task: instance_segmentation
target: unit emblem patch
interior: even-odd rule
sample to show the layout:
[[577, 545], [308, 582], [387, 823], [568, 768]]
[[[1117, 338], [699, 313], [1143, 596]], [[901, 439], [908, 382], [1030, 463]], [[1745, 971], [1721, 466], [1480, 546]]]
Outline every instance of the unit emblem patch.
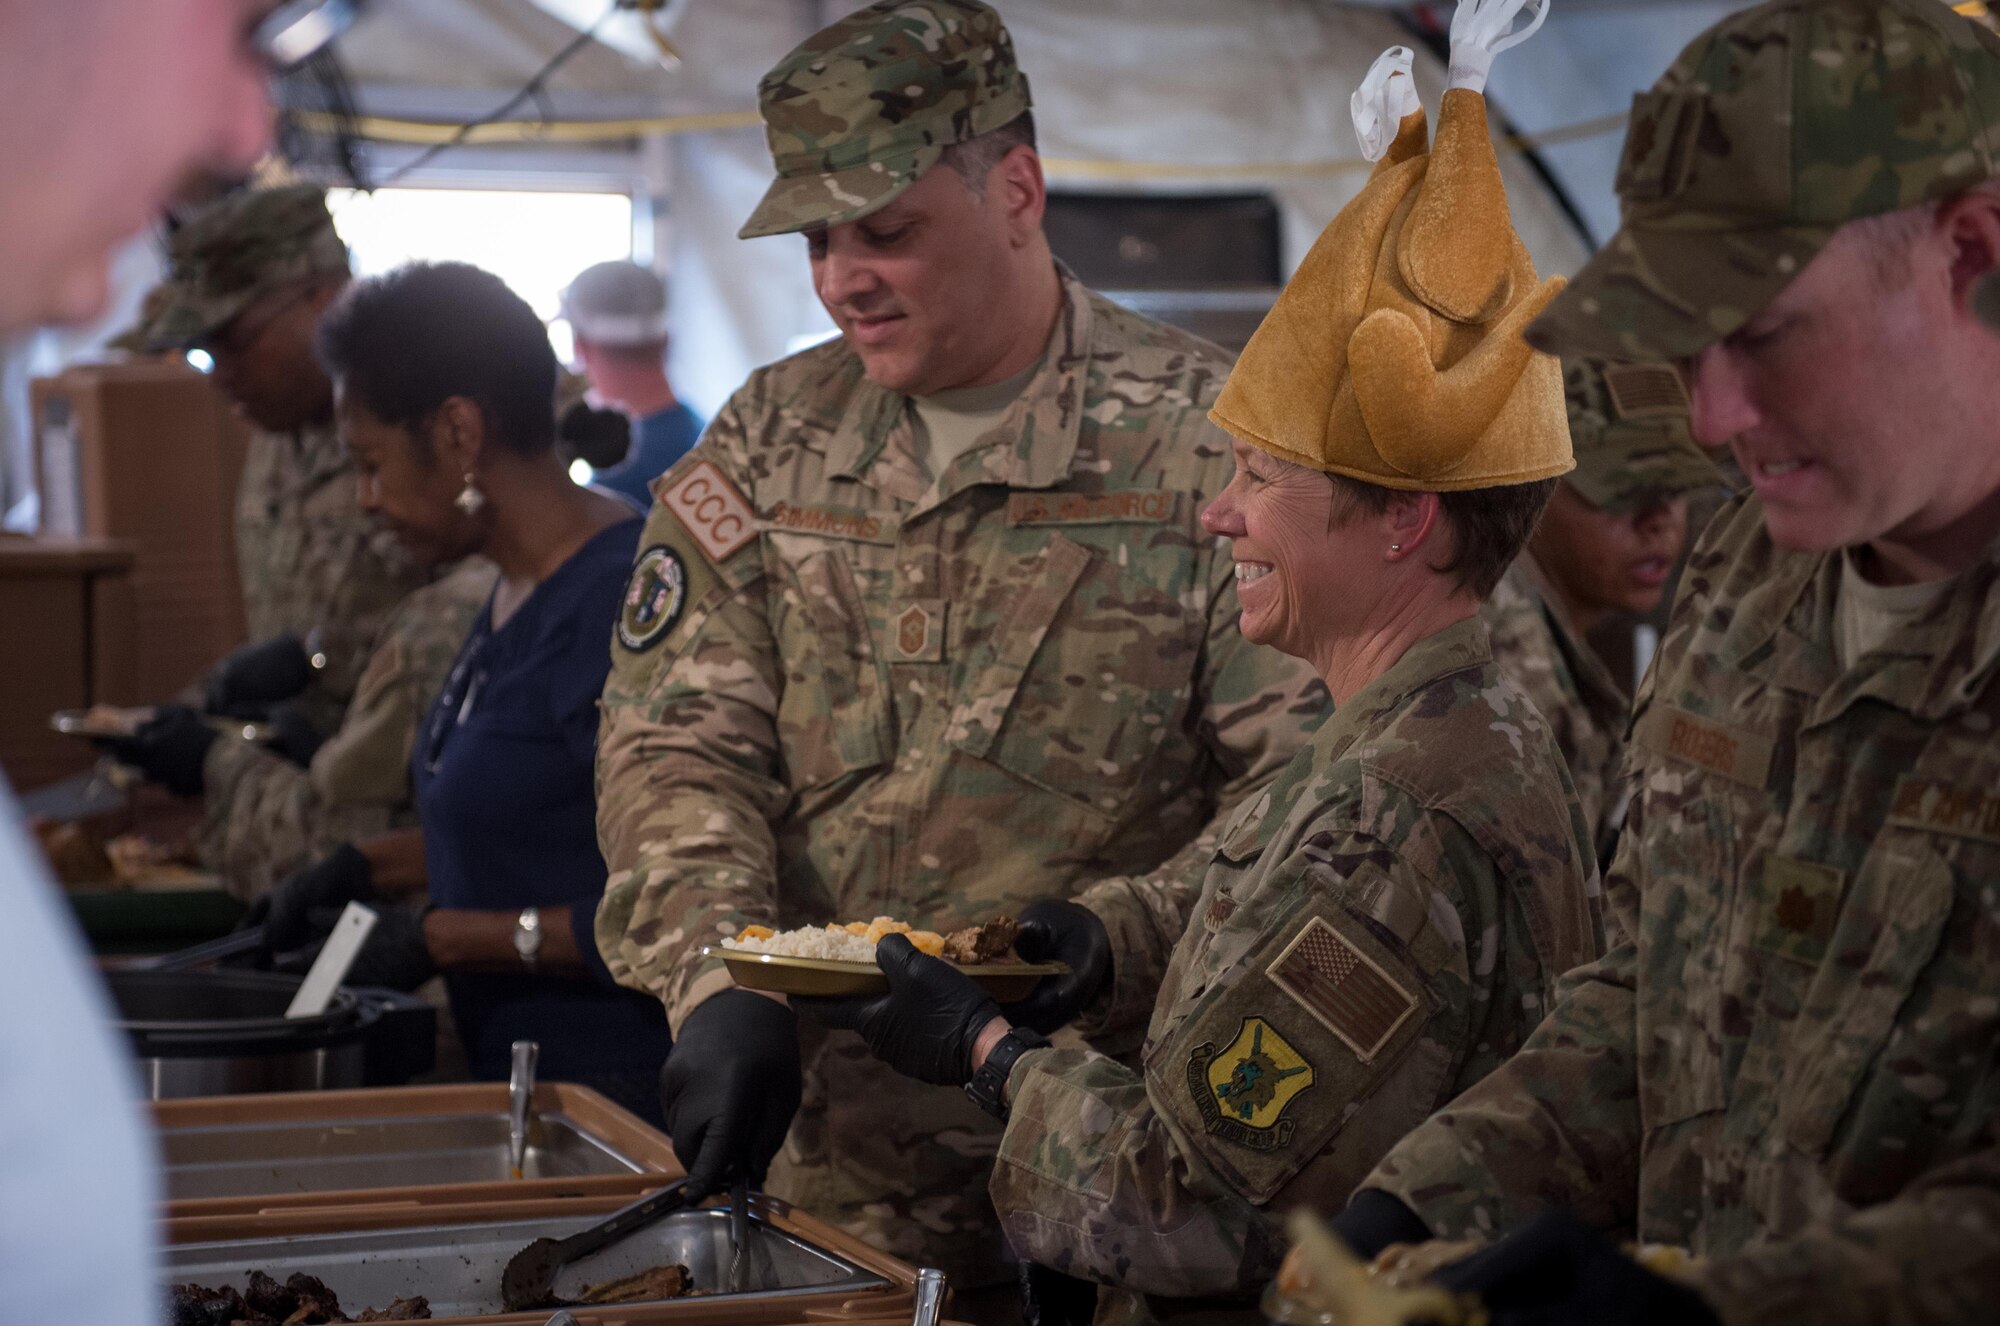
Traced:
[[1195, 1047], [1186, 1068], [1187, 1083], [1207, 1132], [1255, 1151], [1273, 1151], [1290, 1141], [1295, 1121], [1282, 1117], [1291, 1101], [1315, 1082], [1315, 1070], [1264, 1018], [1244, 1018], [1233, 1041], [1218, 1052], [1212, 1042]]
[[655, 545], [646, 549], [637, 560], [622, 602], [616, 632], [621, 645], [635, 653], [659, 643], [678, 621], [686, 605], [687, 579], [685, 566], [677, 552], [666, 545]]

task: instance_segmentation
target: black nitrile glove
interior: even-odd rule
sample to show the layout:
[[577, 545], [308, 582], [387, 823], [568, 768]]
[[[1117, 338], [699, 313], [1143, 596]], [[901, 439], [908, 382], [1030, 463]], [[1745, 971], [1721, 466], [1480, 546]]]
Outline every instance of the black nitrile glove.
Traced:
[[1362, 1189], [1354, 1194], [1345, 1209], [1332, 1219], [1331, 1228], [1363, 1261], [1371, 1261], [1385, 1249], [1396, 1244], [1416, 1244], [1430, 1241], [1434, 1236], [1422, 1220], [1400, 1199], [1380, 1189]]
[[325, 940], [348, 901], [372, 902], [376, 897], [372, 884], [372, 869], [366, 857], [351, 844], [341, 844], [323, 859], [296, 872], [252, 903], [241, 924], [245, 927], [261, 924], [265, 927], [265, 949], [280, 955]]
[[204, 769], [206, 754], [220, 734], [199, 714], [185, 705], [160, 705], [151, 719], [140, 725], [131, 737], [101, 739], [97, 744], [120, 763], [140, 770], [148, 781], [154, 782], [181, 796], [200, 796], [204, 789]]
[[1540, 1216], [1516, 1234], [1438, 1272], [1432, 1279], [1448, 1290], [1479, 1295], [1494, 1326], [1719, 1326], [1715, 1313], [1694, 1290], [1645, 1269], [1570, 1212], [1560, 1210]]
[[1099, 996], [1112, 979], [1112, 956], [1109, 936], [1101, 919], [1086, 906], [1067, 900], [1042, 900], [1028, 905], [1020, 914], [1015, 952], [1027, 962], [1061, 961], [1069, 967], [1068, 975], [1044, 977], [1024, 1000], [1004, 1007], [1009, 1021], [1048, 1035], [1069, 1023]]
[[1004, 1016], [998, 1004], [978, 984], [942, 960], [923, 954], [902, 935], [890, 934], [878, 943], [875, 955], [891, 986], [886, 994], [840, 998], [792, 997], [796, 1011], [826, 1026], [860, 1032], [873, 1054], [902, 1074], [933, 1085], [961, 1086], [972, 1077], [971, 1056], [976, 1038], [992, 1019]]
[[271, 704], [295, 697], [312, 682], [313, 670], [307, 652], [298, 637], [287, 634], [237, 649], [218, 663], [207, 681], [205, 708], [212, 714], [251, 719], [263, 718]]
[[691, 1200], [699, 1200], [739, 1181], [760, 1185], [790, 1126], [802, 1096], [802, 1072], [795, 1015], [780, 1002], [746, 990], [729, 988], [701, 1003], [688, 1015], [661, 1071], [663, 1114], [676, 1153], [686, 1169]]
[[[385, 987], [406, 993], [414, 990], [438, 972], [424, 937], [421, 911], [392, 902], [371, 904], [378, 916], [342, 984], [353, 986]], [[314, 928], [330, 935], [345, 908], [314, 909], [309, 916]]]
[[285, 701], [273, 706], [269, 712], [270, 734], [266, 743], [273, 752], [301, 767], [309, 767], [314, 755], [327, 738], [297, 705]]

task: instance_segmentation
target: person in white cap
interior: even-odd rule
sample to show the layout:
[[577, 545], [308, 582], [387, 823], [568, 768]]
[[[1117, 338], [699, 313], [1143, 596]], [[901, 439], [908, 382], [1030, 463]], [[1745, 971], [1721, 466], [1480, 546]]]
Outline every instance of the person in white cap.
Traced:
[[643, 507], [651, 505], [650, 484], [691, 449], [701, 434], [703, 421], [677, 397], [664, 371], [667, 342], [666, 291], [663, 280], [650, 269], [628, 261], [606, 261], [583, 270], [563, 294], [562, 311], [574, 331], [577, 358], [597, 399], [626, 413], [632, 421], [632, 442], [622, 462], [593, 470], [593, 481], [630, 497]]

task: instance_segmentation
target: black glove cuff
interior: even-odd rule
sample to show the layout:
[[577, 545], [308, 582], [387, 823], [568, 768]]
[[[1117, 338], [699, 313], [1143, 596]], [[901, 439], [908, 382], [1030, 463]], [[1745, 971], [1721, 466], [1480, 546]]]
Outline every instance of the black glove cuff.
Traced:
[[1436, 1236], [1401, 1199], [1379, 1189], [1362, 1189], [1354, 1194], [1346, 1208], [1331, 1221], [1331, 1230], [1364, 1260], [1371, 1260], [1390, 1245], [1425, 1243]]
[[337, 871], [339, 879], [353, 886], [357, 893], [365, 894], [372, 891], [372, 865], [366, 855], [350, 842], [344, 842], [333, 848], [326, 858], [331, 868]]
[[1015, 1064], [1021, 1056], [1031, 1050], [1049, 1048], [1050, 1042], [1044, 1037], [1028, 1027], [1013, 1027], [995, 1046], [964, 1087], [967, 1096], [983, 1110], [997, 1119], [1005, 1121], [1008, 1116], [1009, 1108], [1005, 1100], [1005, 1088]]

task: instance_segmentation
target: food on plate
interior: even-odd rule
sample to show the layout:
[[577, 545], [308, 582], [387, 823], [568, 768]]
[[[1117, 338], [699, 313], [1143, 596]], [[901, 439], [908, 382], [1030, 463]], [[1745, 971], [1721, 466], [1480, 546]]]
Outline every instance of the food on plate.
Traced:
[[227, 1285], [218, 1289], [191, 1283], [171, 1286], [169, 1297], [169, 1326], [317, 1326], [322, 1323], [415, 1321], [432, 1319], [428, 1301], [423, 1295], [396, 1299], [388, 1308], [363, 1310], [357, 1317], [345, 1316], [334, 1292], [315, 1277], [296, 1272], [282, 1284], [260, 1270], [251, 1270], [243, 1292]]
[[694, 1293], [688, 1268], [679, 1264], [667, 1264], [627, 1277], [585, 1286], [576, 1301], [583, 1304], [613, 1304], [685, 1297]]
[[956, 931], [946, 936], [942, 957], [961, 966], [983, 965], [997, 962], [1018, 961], [1013, 952], [1020, 928], [1014, 918], [1002, 916], [979, 926]]
[[159, 843], [141, 834], [129, 833], [115, 837], [105, 844], [105, 851], [112, 865], [115, 879], [120, 885], [136, 884], [144, 881], [185, 880], [201, 875], [199, 858], [190, 839], [169, 843]]
[[156, 709], [151, 706], [128, 707], [100, 703], [92, 705], [81, 714], [78, 729], [89, 734], [111, 736], [133, 736], [142, 725], [155, 717]]
[[855, 922], [777, 932], [760, 925], [747, 926], [736, 938], [724, 938], [722, 945], [726, 950], [873, 965], [877, 943], [889, 934], [903, 934], [919, 951], [964, 966], [1018, 961], [1012, 950], [1019, 928], [1013, 917], [1000, 917], [985, 924], [941, 935], [934, 931], [918, 930], [903, 922], [882, 915], [871, 922]]
[[115, 871], [100, 837], [76, 822], [35, 818], [31, 826], [40, 847], [58, 881], [66, 886], [100, 883], [111, 879]]
[[56, 878], [67, 887], [102, 886], [125, 888], [167, 882], [191, 882], [204, 877], [192, 843], [187, 840], [161, 844], [141, 834], [121, 834], [106, 841], [101, 830], [84, 822], [35, 819], [31, 826]]

